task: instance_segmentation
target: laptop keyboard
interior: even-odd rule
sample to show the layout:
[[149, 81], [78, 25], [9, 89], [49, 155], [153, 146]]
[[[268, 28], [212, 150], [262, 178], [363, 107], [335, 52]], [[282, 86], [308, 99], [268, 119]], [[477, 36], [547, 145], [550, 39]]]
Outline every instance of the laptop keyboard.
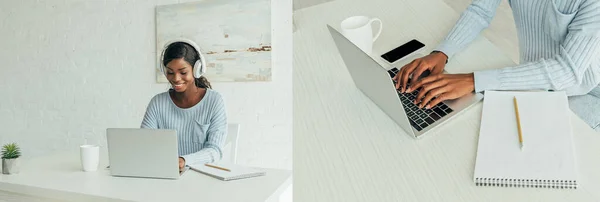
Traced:
[[[420, 109], [417, 104], [414, 104], [414, 101], [419, 92], [420, 88], [410, 93], [401, 93], [398, 89], [397, 91], [411, 125], [418, 131], [422, 130], [453, 111], [452, 109], [442, 102], [438, 104], [430, 109], [426, 109], [424, 108]], [[392, 79], [399, 71], [397, 68], [394, 68], [387, 71]], [[394, 85], [396, 85], [396, 81], [393, 81]]]

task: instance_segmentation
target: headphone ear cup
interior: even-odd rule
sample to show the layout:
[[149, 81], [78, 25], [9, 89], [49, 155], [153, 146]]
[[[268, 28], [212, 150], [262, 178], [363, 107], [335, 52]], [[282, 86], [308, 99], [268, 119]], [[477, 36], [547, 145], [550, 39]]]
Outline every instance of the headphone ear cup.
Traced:
[[165, 68], [167, 68], [163, 65], [165, 52], [169, 45], [170, 44], [166, 44], [161, 52], [160, 59], [159, 57], [160, 62], [159, 60], [159, 65], [158, 70], [166, 76], [166, 73]]
[[201, 64], [202, 64], [202, 74], [205, 74], [208, 68], [206, 65], [206, 59], [205, 61], [203, 57]]
[[200, 78], [202, 76], [203, 72], [203, 68], [204, 68], [202, 64], [201, 60], [197, 60], [194, 65], [194, 77], [196, 78]]
[[202, 68], [200, 70], [201, 75], [205, 74], [208, 68], [206, 64], [206, 59], [205, 59], [203, 54], [199, 51], [198, 52], [200, 59], [200, 64], [199, 64]]

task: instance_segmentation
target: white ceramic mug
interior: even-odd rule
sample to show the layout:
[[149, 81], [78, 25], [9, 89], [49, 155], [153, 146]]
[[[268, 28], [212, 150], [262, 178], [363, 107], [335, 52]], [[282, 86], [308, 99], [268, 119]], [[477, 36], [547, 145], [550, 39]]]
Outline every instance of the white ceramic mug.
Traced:
[[80, 148], [80, 154], [82, 169], [87, 172], [96, 171], [98, 167], [99, 161], [99, 146], [95, 145], [81, 145]]
[[[365, 16], [353, 16], [347, 18], [341, 22], [341, 28], [342, 34], [366, 53], [370, 55], [372, 52], [373, 42], [378, 38], [381, 33], [382, 29], [382, 23], [380, 19], [376, 18], [372, 18]], [[376, 34], [373, 36], [372, 23], [376, 21], [379, 22], [379, 28]]]

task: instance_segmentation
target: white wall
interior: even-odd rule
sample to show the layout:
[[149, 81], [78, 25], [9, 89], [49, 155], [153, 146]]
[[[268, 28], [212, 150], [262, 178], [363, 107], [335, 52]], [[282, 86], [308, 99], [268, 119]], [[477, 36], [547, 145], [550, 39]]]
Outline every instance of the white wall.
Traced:
[[301, 9], [306, 8], [324, 3], [330, 2], [334, 0], [297, 0], [293, 1], [293, 11]]
[[[23, 0], [14, 1], [1, 0], [0, 7], [0, 144], [16, 142], [21, 145], [25, 159], [58, 150], [77, 147], [87, 138], [89, 143], [105, 145], [105, 129], [109, 127], [139, 127], [147, 105], [152, 96], [168, 89], [167, 84], [157, 84], [154, 79], [155, 55], [155, 6], [188, 1], [166, 0], [79, 0], [49, 1]], [[273, 81], [266, 83], [213, 83], [213, 87], [225, 96], [229, 121], [243, 124], [239, 139], [238, 163], [273, 168], [292, 169], [292, 130], [291, 11], [292, 7], [291, 0], [273, 0]]]

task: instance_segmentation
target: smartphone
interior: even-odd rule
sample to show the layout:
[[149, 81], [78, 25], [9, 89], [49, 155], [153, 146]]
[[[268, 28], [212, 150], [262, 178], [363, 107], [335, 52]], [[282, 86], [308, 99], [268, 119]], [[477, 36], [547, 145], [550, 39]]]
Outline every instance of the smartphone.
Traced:
[[392, 50], [381, 55], [381, 57], [385, 60], [390, 63], [393, 63], [417, 51], [425, 46], [425, 44], [424, 44], [419, 41], [415, 39], [412, 39], [412, 40], [395, 48]]

